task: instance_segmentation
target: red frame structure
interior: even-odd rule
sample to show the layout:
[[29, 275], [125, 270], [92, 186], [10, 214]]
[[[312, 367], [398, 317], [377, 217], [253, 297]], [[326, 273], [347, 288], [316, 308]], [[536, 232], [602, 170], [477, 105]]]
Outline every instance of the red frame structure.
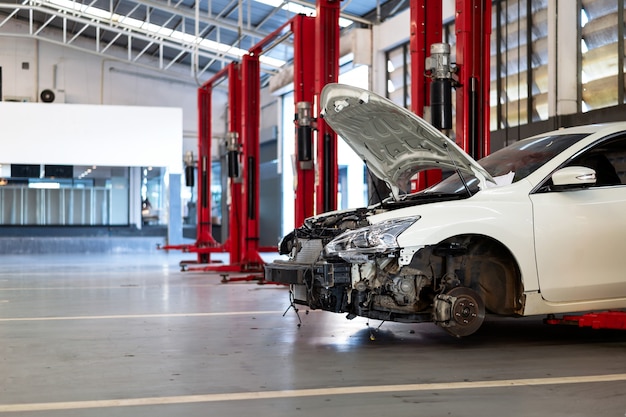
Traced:
[[[316, 6], [316, 17], [296, 16], [291, 27], [294, 34], [294, 101], [296, 106], [303, 102], [310, 103], [315, 123], [315, 128], [312, 138], [315, 156], [312, 161], [302, 162], [297, 157], [295, 200], [295, 227], [299, 227], [309, 216], [337, 209], [338, 177], [337, 152], [337, 135], [319, 116], [320, 109], [318, 97], [325, 84], [338, 82], [339, 64], [339, 46], [340, 30], [339, 26], [340, 0], [318, 0]], [[298, 151], [296, 144], [296, 156]]]
[[605, 311], [607, 312], [592, 313], [588, 313], [580, 315], [565, 315], [561, 318], [558, 318], [551, 316], [543, 321], [547, 324], [556, 325], [575, 325], [579, 327], [590, 327], [593, 329], [609, 329], [626, 330], [626, 312], [622, 311]]
[[[260, 57], [264, 50], [274, 42], [280, 42], [284, 36], [278, 40], [284, 29], [293, 23], [291, 19], [250, 49], [239, 65], [240, 70], [237, 77], [232, 76], [240, 81], [240, 87], [229, 88], [230, 112], [230, 121], [235, 132], [239, 133], [241, 149], [241, 182], [238, 187], [231, 178], [232, 202], [230, 216], [230, 227], [229, 246], [231, 250], [230, 264], [185, 268], [190, 271], [219, 272], [225, 275], [229, 273], [248, 273], [246, 276], [228, 279], [224, 276], [224, 281], [258, 280], [263, 281], [263, 270], [264, 262], [259, 253], [259, 213], [260, 163], [259, 159], [260, 149]], [[211, 114], [205, 114], [209, 119]]]
[[[410, 4], [410, 42], [411, 64], [411, 110], [420, 117], [424, 117], [424, 108], [430, 105], [430, 89], [431, 79], [425, 75], [426, 67], [425, 62], [430, 53], [430, 45], [442, 42], [443, 17], [442, 0], [412, 0]], [[441, 181], [441, 172], [437, 170], [432, 170], [419, 173], [415, 189], [422, 189]]]
[[[219, 243], [212, 237], [212, 217], [210, 188], [211, 178], [211, 170], [212, 128], [210, 115], [212, 102], [211, 92], [214, 87], [225, 78], [229, 76], [229, 94], [233, 91], [239, 91], [239, 71], [236, 63], [231, 63], [216, 74], [199, 88], [197, 93], [198, 107], [198, 148], [197, 171], [197, 222], [196, 241], [190, 245], [167, 245], [159, 248], [165, 250], [180, 250], [197, 254], [197, 261], [183, 261], [180, 265], [195, 264], [207, 264], [211, 262], [210, 253], [223, 252], [227, 250], [225, 245]], [[229, 117], [230, 127], [234, 132], [240, 132], [239, 113], [236, 102], [231, 102]], [[231, 245], [231, 257], [239, 252], [236, 245]], [[231, 226], [238, 224], [231, 222]], [[231, 236], [234, 232], [231, 227]]]
[[[315, 67], [315, 54], [311, 52], [311, 40], [315, 38], [315, 18], [302, 15], [298, 15], [293, 19], [292, 30], [294, 34], [294, 101], [296, 108], [299, 103], [309, 103], [312, 109], [315, 92], [315, 73], [310, 69]], [[315, 193], [311, 191], [315, 189], [315, 169], [313, 161], [300, 162], [298, 147], [296, 143], [296, 164], [295, 211], [295, 227], [302, 225], [305, 219], [315, 214]]]
[[[456, 143], [476, 160], [490, 154], [490, 114], [489, 105], [490, 69], [491, 2], [487, 0], [456, 0], [456, 61], [458, 84], [456, 91]], [[430, 51], [431, 44], [442, 42], [442, 0], [413, 0], [411, 4], [411, 23], [410, 38], [412, 83], [411, 84], [411, 97], [412, 111], [424, 118], [424, 108], [430, 105], [430, 79], [425, 76], [425, 61]], [[416, 189], [423, 189], [441, 180], [441, 173], [433, 170], [418, 174]]]
[[[337, 82], [339, 70], [339, 44], [340, 32], [339, 28], [340, 0], [318, 0], [316, 5], [315, 38], [315, 56], [316, 60], [315, 73], [315, 94], [319, 96], [323, 87], [327, 84]], [[317, 166], [316, 205], [315, 210], [316, 214], [337, 209], [338, 177], [337, 152], [337, 134], [319, 117], [317, 123]], [[320, 113], [319, 100], [316, 109], [316, 114]]]
[[244, 179], [241, 195], [241, 203], [244, 208], [240, 217], [242, 232], [239, 237], [243, 255], [239, 264], [241, 268], [239, 272], [262, 272], [264, 263], [259, 253], [259, 232], [260, 228], [259, 217], [260, 162], [259, 158], [260, 154], [260, 66], [259, 57], [262, 46], [257, 49], [251, 49], [249, 53], [242, 58], [241, 67], [241, 77], [242, 81], [241, 96], [242, 111], [241, 116], [241, 141], [243, 148], [242, 178]]
[[480, 159], [490, 153], [490, 109], [489, 105], [490, 71], [491, 0], [456, 0], [456, 22], [457, 54], [456, 59], [458, 79], [460, 86], [456, 91], [456, 142], [475, 159]]
[[[294, 63], [295, 103], [305, 101], [314, 103], [323, 86], [338, 79], [339, 42], [339, 0], [318, 0], [316, 18], [297, 15], [250, 49], [242, 59], [241, 64], [232, 63], [206, 82], [198, 91], [199, 126], [198, 165], [198, 218], [197, 241], [192, 245], [163, 246], [165, 250], [176, 249], [199, 254], [197, 261], [184, 262], [184, 269], [221, 272], [262, 272], [264, 263], [259, 253], [259, 222], [260, 74], [260, 57], [265, 50], [286, 39], [284, 29], [290, 25], [295, 41]], [[229, 131], [238, 133], [242, 149], [240, 162], [242, 167], [241, 182], [231, 180], [231, 208], [229, 216], [229, 240], [222, 246], [212, 238], [210, 192], [211, 138], [211, 92], [214, 85], [228, 75], [229, 79]], [[298, 186], [296, 190], [296, 224], [301, 224], [305, 218], [321, 212], [335, 209], [337, 204], [337, 136], [321, 119], [316, 121], [316, 165], [307, 168], [297, 167]], [[186, 268], [187, 263], [209, 264], [211, 252], [223, 252], [230, 251], [230, 264]], [[310, 48], [312, 38], [320, 47]], [[252, 274], [249, 279], [263, 279]], [[314, 113], [319, 114], [319, 104]]]

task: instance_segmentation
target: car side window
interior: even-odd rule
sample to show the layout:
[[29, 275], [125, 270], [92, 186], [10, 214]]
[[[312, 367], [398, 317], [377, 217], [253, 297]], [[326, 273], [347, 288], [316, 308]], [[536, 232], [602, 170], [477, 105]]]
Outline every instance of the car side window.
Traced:
[[612, 139], [597, 145], [570, 161], [566, 166], [584, 166], [595, 170], [597, 179], [594, 187], [621, 185], [626, 183], [626, 137], [621, 137]]

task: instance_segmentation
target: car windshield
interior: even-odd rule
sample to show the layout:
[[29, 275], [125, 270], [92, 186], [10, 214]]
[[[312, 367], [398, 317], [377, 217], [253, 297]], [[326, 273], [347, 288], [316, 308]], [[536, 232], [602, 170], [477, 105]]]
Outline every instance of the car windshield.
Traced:
[[[569, 135], [555, 135], [531, 138], [523, 140], [497, 151], [478, 161], [494, 179], [509, 176], [508, 183], [516, 182], [526, 177], [567, 148], [587, 136], [589, 134], [573, 134]], [[466, 193], [465, 187], [457, 174], [453, 173], [439, 183], [425, 190], [424, 193], [450, 194]], [[472, 176], [464, 179], [473, 194], [479, 191], [477, 178]]]

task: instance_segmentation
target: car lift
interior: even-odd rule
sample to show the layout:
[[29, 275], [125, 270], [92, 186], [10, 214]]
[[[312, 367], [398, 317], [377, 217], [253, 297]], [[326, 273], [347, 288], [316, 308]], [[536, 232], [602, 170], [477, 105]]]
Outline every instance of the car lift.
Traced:
[[[211, 159], [212, 139], [210, 110], [212, 101], [211, 97], [212, 89], [229, 75], [229, 99], [238, 86], [238, 68], [235, 63], [231, 63], [216, 74], [199, 88], [197, 93], [198, 101], [198, 145], [197, 174], [198, 182], [197, 186], [198, 198], [196, 240], [193, 244], [171, 245], [160, 246], [159, 249], [166, 250], [180, 250], [184, 252], [197, 253], [197, 261], [181, 261], [180, 265], [184, 271], [189, 264], [207, 264], [211, 263], [210, 254], [217, 252], [226, 252], [225, 246], [215, 241], [212, 235], [212, 220], [210, 191], [211, 175]], [[238, 120], [238, 107], [232, 102], [229, 115], [229, 131], [239, 133]], [[231, 186], [231, 195], [235, 196], [234, 182]], [[235, 206], [239, 203], [234, 197], [232, 202]], [[235, 247], [231, 246], [231, 256], [234, 252]], [[236, 222], [230, 222], [230, 226], [236, 226]], [[238, 211], [232, 208], [230, 213]], [[235, 231], [231, 229], [230, 235]]]
[[580, 315], [565, 315], [561, 318], [558, 318], [553, 315], [549, 315], [544, 321], [544, 323], [552, 325], [576, 325], [579, 327], [590, 327], [593, 329], [611, 329], [626, 330], [626, 311], [606, 311], [608, 312], [588, 313]]
[[[258, 190], [258, 172], [254, 172], [258, 153], [258, 132], [255, 139], [253, 132], [258, 130], [258, 114], [254, 108], [259, 106], [258, 97], [250, 93], [246, 94], [245, 81], [250, 78], [250, 71], [254, 72], [254, 63], [249, 63], [248, 55], [243, 58], [242, 63], [231, 63], [202, 86], [199, 91], [203, 97], [199, 110], [200, 136], [204, 138], [199, 144], [198, 185], [198, 193], [202, 208], [198, 213], [197, 242], [183, 249], [188, 252], [198, 253], [198, 263], [209, 264], [209, 253], [229, 251], [230, 263], [219, 265], [189, 266], [192, 262], [181, 262], [182, 271], [220, 272], [224, 282], [246, 280], [263, 280], [258, 273], [262, 271], [263, 262], [258, 251], [258, 204], [253, 203], [258, 200], [258, 195], [253, 194]], [[214, 242], [211, 232], [210, 175], [211, 147], [211, 90], [226, 77], [229, 81], [228, 95], [229, 99], [227, 152], [230, 199], [229, 222], [229, 237], [225, 243], [206, 246], [204, 242]], [[229, 273], [247, 273], [245, 277], [227, 278]]]
[[491, 14], [491, 0], [456, 0], [456, 26], [457, 46], [456, 65], [458, 69], [458, 81], [460, 85], [456, 92], [457, 96], [456, 119], [456, 142], [476, 160], [486, 156], [490, 153], [490, 107], [489, 103], [490, 87], [490, 57]]
[[[181, 268], [186, 271], [222, 272], [223, 281], [257, 280], [263, 282], [263, 261], [259, 253], [259, 162], [260, 86], [260, 56], [293, 34], [296, 53], [294, 65], [296, 92], [298, 102], [313, 102], [314, 92], [320, 92], [325, 80], [336, 81], [338, 65], [339, 2], [335, 0], [320, 1], [317, 19], [298, 14], [250, 49], [239, 64], [232, 63], [199, 88], [199, 122], [198, 199], [201, 205], [198, 215], [197, 241], [192, 245], [163, 246], [163, 249], [177, 249], [198, 254], [198, 262], [181, 262]], [[211, 104], [210, 96], [213, 86], [227, 75], [229, 79], [229, 123], [228, 160], [232, 204], [230, 214], [229, 239], [223, 246], [214, 241], [211, 235], [209, 188], [210, 184]], [[318, 137], [324, 140], [318, 146], [318, 155], [324, 162], [318, 165], [318, 174], [324, 178], [336, 178], [336, 169], [336, 135], [321, 123], [317, 122]], [[310, 70], [314, 66], [317, 55], [304, 52], [305, 45], [310, 48], [311, 39], [322, 36], [327, 44], [331, 38], [336, 46], [330, 49], [332, 56], [337, 56], [332, 65], [321, 66], [314, 74], [322, 74], [322, 78], [314, 80]], [[305, 169], [297, 171], [305, 174], [304, 187], [299, 187], [300, 195], [312, 202], [311, 190], [315, 184], [321, 190], [315, 195], [334, 194], [331, 187], [323, 187], [324, 181], [314, 182], [315, 172], [309, 168], [313, 165], [310, 161]], [[308, 127], [299, 128], [299, 147], [306, 146], [311, 157], [312, 118], [310, 112], [299, 120], [308, 119]], [[188, 266], [192, 264], [209, 264], [210, 253], [230, 251], [230, 264], [220, 265]], [[325, 22], [335, 19], [336, 31], [322, 30], [320, 16], [326, 16]], [[336, 207], [336, 197], [332, 199], [325, 198], [316, 204], [326, 209]], [[245, 277], [228, 278], [228, 273], [248, 273]], [[241, 166], [241, 183], [236, 180], [239, 166]], [[296, 201], [297, 208], [305, 205]], [[336, 32], [336, 36], [329, 36], [330, 32]], [[287, 27], [291, 30], [284, 34]], [[333, 6], [328, 8], [326, 2]]]
[[[180, 268], [184, 271], [209, 271], [223, 273], [223, 281], [244, 280], [263, 280], [263, 261], [259, 253], [259, 184], [260, 56], [293, 34], [294, 38], [294, 76], [297, 131], [297, 184], [295, 202], [297, 222], [318, 213], [336, 208], [337, 183], [333, 179], [337, 177], [337, 136], [321, 119], [317, 120], [312, 113], [312, 104], [326, 83], [337, 81], [339, 53], [339, 0], [318, 0], [316, 17], [297, 15], [250, 49], [239, 64], [232, 63], [201, 86], [198, 91], [199, 127], [198, 158], [198, 225], [196, 243], [189, 245], [165, 245], [161, 249], [198, 253], [197, 261], [183, 261]], [[229, 77], [229, 120], [228, 159], [231, 198], [232, 202], [229, 219], [229, 240], [224, 244], [216, 243], [211, 234], [210, 169], [211, 154], [211, 89], [225, 78]], [[211, 265], [210, 253], [230, 252], [230, 265]], [[317, 165], [313, 161], [313, 132], [317, 133]], [[247, 277], [227, 279], [227, 273], [249, 273]], [[325, 47], [317, 48], [311, 46], [312, 41]], [[233, 175], [241, 165], [241, 176]], [[291, 32], [284, 33], [288, 26]]]
[[[425, 118], [425, 108], [431, 105], [431, 90], [432, 78], [427, 76], [426, 59], [431, 46], [442, 42], [443, 19], [442, 14], [442, 0], [417, 0], [410, 2], [410, 37], [411, 71], [411, 111], [420, 117]], [[439, 170], [421, 171], [412, 185], [413, 190], [424, 189], [440, 181], [442, 176]], [[439, 127], [449, 129], [448, 125]]]
[[[246, 175], [246, 171], [240, 176], [239, 167], [241, 166], [240, 155], [245, 155], [249, 149], [242, 148], [239, 138], [243, 136], [242, 114], [246, 114], [246, 109], [240, 104], [244, 101], [242, 85], [242, 64], [233, 62], [217, 73], [198, 89], [199, 135], [198, 158], [198, 200], [200, 204], [198, 212], [197, 241], [191, 245], [171, 245], [160, 248], [166, 250], [178, 250], [197, 254], [197, 261], [184, 261], [180, 263], [182, 271], [210, 271], [222, 273], [223, 281], [258, 280], [262, 277], [258, 274], [262, 269], [262, 262], [259, 254], [248, 246], [246, 252], [242, 251], [244, 241], [253, 241], [258, 242], [258, 238], [249, 239], [249, 230], [241, 226], [250, 215], [244, 208], [246, 203], [242, 178], [252, 178], [253, 174]], [[227, 77], [229, 81], [228, 137], [227, 141], [230, 203], [229, 218], [229, 237], [224, 244], [217, 243], [212, 236], [211, 207], [210, 193], [212, 136], [211, 119], [212, 90]], [[210, 253], [229, 252], [230, 264], [211, 265]], [[250, 275], [234, 278], [227, 278], [229, 273], [243, 273]], [[256, 254], [256, 258], [249, 255]]]
[[295, 118], [296, 126], [296, 150], [295, 223], [294, 228], [303, 224], [305, 219], [314, 215], [333, 210], [337, 208], [338, 176], [337, 153], [337, 135], [318, 115], [320, 110], [318, 98], [325, 84], [337, 82], [339, 70], [339, 40], [340, 34], [338, 22], [340, 11], [340, 0], [317, 0], [316, 18], [299, 15], [294, 18], [292, 28], [294, 35], [294, 100], [296, 108]]
[[[486, 0], [456, 0], [456, 67], [451, 69], [451, 62], [444, 62], [444, 72], [436, 63], [442, 64], [441, 57], [449, 61], [449, 47], [442, 43], [442, 0], [416, 0], [410, 2], [411, 23], [410, 34], [411, 68], [412, 79], [411, 86], [411, 106], [414, 113], [421, 117], [425, 117], [425, 108], [430, 106], [432, 124], [440, 130], [450, 130], [452, 126], [452, 88], [456, 87], [456, 143], [476, 160], [489, 154], [490, 122], [489, 100], [490, 70], [491, 1]], [[427, 171], [420, 174], [413, 185], [414, 190], [422, 189], [441, 181], [441, 171]], [[427, 65], [427, 54], [430, 50], [431, 65]], [[454, 72], [456, 79], [451, 79]]]

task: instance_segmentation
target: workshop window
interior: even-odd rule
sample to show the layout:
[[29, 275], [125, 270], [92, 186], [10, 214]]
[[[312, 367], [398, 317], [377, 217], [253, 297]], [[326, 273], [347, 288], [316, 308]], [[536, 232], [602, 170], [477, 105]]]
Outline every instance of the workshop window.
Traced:
[[580, 19], [581, 87], [582, 112], [616, 105], [624, 102], [624, 54], [619, 52], [624, 50], [624, 0], [606, 0], [602, 1], [582, 0], [579, 12]]
[[411, 84], [409, 43], [406, 43], [386, 52], [386, 97], [396, 104], [405, 108], [410, 108], [410, 90]]
[[490, 116], [491, 120], [490, 127], [492, 131], [548, 119], [548, 43], [547, 0], [536, 1], [522, 0], [503, 0], [494, 2], [492, 12], [491, 56], [492, 60], [491, 73]]

